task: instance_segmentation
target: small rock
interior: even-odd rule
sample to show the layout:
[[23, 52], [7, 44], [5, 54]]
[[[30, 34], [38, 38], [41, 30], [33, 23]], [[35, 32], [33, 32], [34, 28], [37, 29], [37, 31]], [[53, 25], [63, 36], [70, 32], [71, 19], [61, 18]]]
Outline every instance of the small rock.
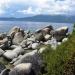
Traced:
[[46, 49], [46, 47], [43, 47], [39, 49], [38, 53], [43, 53]]
[[69, 39], [67, 38], [65, 38], [61, 41], [64, 42], [65, 42]]
[[0, 74], [2, 71], [3, 70], [6, 68], [5, 65], [4, 66], [1, 62], [0, 65]]
[[39, 45], [39, 43], [33, 43], [32, 45], [32, 49], [37, 49]]
[[24, 49], [20, 46], [17, 47], [12, 51], [18, 55], [24, 53]]
[[6, 51], [3, 55], [4, 57], [10, 60], [11, 60], [17, 57], [18, 55], [14, 52], [10, 50], [8, 51]]
[[61, 42], [57, 42], [58, 45], [61, 45]]
[[46, 33], [45, 38], [46, 40], [50, 40], [51, 39], [51, 35], [47, 34]]
[[9, 75], [9, 73], [10, 69], [4, 69], [1, 73], [0, 75]]
[[1, 48], [0, 51], [0, 56], [2, 56], [5, 52], [5, 50], [4, 52]]

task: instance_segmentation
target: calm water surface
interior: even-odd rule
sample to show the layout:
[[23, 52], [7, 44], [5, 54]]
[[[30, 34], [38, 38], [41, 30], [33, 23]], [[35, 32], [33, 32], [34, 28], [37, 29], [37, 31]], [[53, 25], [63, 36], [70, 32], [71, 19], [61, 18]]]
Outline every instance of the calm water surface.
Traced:
[[55, 28], [53, 29], [56, 29], [63, 26], [68, 26], [69, 28], [69, 32], [72, 32], [73, 26], [73, 24], [69, 23], [58, 23], [44, 22], [32, 22], [18, 21], [0, 21], [0, 32], [7, 32], [14, 26], [18, 26], [24, 29], [24, 30], [28, 30], [35, 31], [38, 29], [44, 28], [45, 27], [49, 25], [51, 25]]

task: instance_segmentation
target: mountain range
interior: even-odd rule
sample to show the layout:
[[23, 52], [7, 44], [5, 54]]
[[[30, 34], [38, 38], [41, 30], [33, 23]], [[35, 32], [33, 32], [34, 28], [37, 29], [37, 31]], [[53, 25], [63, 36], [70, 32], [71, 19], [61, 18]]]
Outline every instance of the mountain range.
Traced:
[[75, 16], [71, 15], [34, 15], [36, 16], [26, 17], [21, 17], [23, 18], [19, 17], [21, 18], [11, 17], [0, 17], [0, 21], [26, 21], [39, 22], [50, 22], [63, 23], [75, 23]]

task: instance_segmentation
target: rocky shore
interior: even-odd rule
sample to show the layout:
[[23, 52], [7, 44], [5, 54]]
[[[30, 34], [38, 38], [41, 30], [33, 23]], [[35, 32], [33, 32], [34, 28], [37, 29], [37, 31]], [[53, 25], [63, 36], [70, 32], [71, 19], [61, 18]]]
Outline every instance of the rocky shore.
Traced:
[[62, 27], [54, 30], [54, 29], [51, 25], [49, 26], [48, 26], [42, 29], [37, 30], [33, 33], [29, 31], [26, 31], [16, 26], [11, 29], [8, 33], [0, 33], [0, 58], [2, 58], [8, 61], [8, 63], [12, 65], [12, 67], [8, 68], [4, 64], [0, 63], [0, 75], [37, 75], [42, 72], [43, 69], [44, 71], [44, 66], [45, 66], [43, 61], [40, 55], [46, 50], [45, 44], [46, 45], [50, 45], [53, 50], [55, 50], [58, 45], [61, 45], [61, 43], [67, 41], [68, 39], [68, 27], [64, 26], [66, 27]]

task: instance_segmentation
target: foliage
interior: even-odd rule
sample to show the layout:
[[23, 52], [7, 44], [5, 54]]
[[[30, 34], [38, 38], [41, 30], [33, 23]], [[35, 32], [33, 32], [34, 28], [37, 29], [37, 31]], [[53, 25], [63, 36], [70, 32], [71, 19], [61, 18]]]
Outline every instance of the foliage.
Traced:
[[[70, 70], [72, 72], [72, 69], [74, 71], [75, 70], [75, 33], [74, 29], [72, 35], [70, 35], [68, 41], [63, 43], [61, 44], [63, 45], [58, 46], [56, 50], [52, 50], [49, 46], [47, 49], [42, 55], [43, 59], [45, 62], [46, 64], [47, 62], [47, 68], [46, 66], [47, 70], [47, 73], [43, 75], [75, 75], [75, 74], [71, 73], [70, 74]], [[70, 62], [71, 63], [72, 60], [72, 63], [74, 63], [74, 64], [67, 64]], [[74, 54], [74, 58], [73, 56]], [[75, 25], [74, 26], [75, 28]], [[67, 68], [68, 67], [70, 68]], [[74, 68], [71, 68], [72, 67]]]

